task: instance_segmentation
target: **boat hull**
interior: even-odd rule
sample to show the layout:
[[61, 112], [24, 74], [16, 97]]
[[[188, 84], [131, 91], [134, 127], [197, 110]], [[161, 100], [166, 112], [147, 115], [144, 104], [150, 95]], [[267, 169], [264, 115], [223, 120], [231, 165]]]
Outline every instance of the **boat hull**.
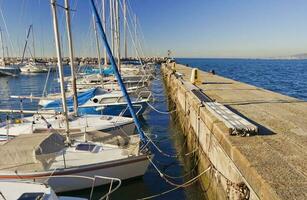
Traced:
[[[65, 192], [79, 190], [88, 188], [92, 187], [92, 180], [88, 180], [81, 179], [77, 176], [85, 176], [89, 177], [102, 176], [118, 178], [122, 180], [143, 176], [145, 173], [149, 164], [149, 160], [147, 159], [147, 155], [139, 155], [141, 156], [130, 157], [123, 159], [115, 161], [104, 163], [100, 163], [84, 166], [72, 168], [61, 169], [57, 169], [52, 171], [42, 172], [17, 173], [13, 172], [10, 173], [0, 172], [0, 179], [28, 180], [46, 183], [51, 186], [55, 192]], [[109, 184], [111, 180], [100, 179], [95, 180], [95, 187], [98, 186]], [[75, 175], [76, 177], [70, 177]]]
[[[134, 134], [135, 125], [132, 119], [127, 119], [123, 121], [114, 117], [113, 121], [105, 119], [100, 122], [98, 118], [89, 116], [80, 117], [79, 120], [69, 122], [70, 128], [78, 130], [75, 134], [71, 135], [76, 139], [84, 139], [84, 133], [90, 134], [90, 132], [100, 131], [105, 132], [111, 134], [119, 135], [125, 133], [126, 135], [130, 135]], [[35, 134], [48, 131], [46, 124], [41, 123], [37, 123], [33, 125], [31, 121], [23, 124], [10, 125], [9, 130], [9, 136], [13, 137], [24, 134]], [[65, 128], [61, 122], [55, 123], [50, 122], [52, 125], [53, 129], [57, 130], [64, 133]], [[7, 131], [6, 127], [0, 127], [0, 133], [1, 139], [7, 139]], [[94, 136], [99, 137], [97, 134]], [[105, 117], [108, 118], [108, 116]]]
[[[127, 117], [131, 117], [131, 115], [129, 110], [127, 107], [127, 103], [122, 103], [118, 104], [110, 104], [105, 106], [97, 107], [83, 107], [81, 105], [78, 111], [80, 114], [95, 114], [112, 115], [117, 116], [121, 114], [121, 116]], [[133, 107], [138, 116], [142, 115], [144, 113], [148, 106], [147, 102], [143, 101], [144, 102], [133, 102]]]
[[0, 66], [0, 76], [16, 76], [20, 74], [20, 70], [18, 66]]
[[43, 65], [27, 65], [25, 66], [20, 68], [21, 72], [24, 73], [47, 73], [48, 71], [48, 70], [47, 66]]

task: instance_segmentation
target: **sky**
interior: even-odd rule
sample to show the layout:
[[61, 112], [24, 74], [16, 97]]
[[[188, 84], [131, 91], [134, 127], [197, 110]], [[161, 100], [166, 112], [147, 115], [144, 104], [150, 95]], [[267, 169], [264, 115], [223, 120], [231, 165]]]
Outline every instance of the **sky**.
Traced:
[[[222, 57], [239, 58], [263, 58], [293, 55], [307, 52], [307, 0], [302, 0], [127, 0], [129, 5], [128, 21], [136, 13], [138, 25], [137, 34], [138, 41], [136, 45], [140, 55], [151, 56], [167, 56], [167, 50], [171, 50], [173, 57], [211, 57], [218, 58]], [[26, 37], [26, 32], [30, 24], [33, 24], [34, 32], [35, 54], [39, 56], [55, 56], [55, 49], [50, 4], [49, 0], [0, 0], [0, 24], [4, 37], [4, 44], [9, 50], [9, 55], [20, 56]], [[75, 56], [96, 56], [95, 36], [93, 29], [91, 8], [88, 0], [70, 0], [72, 10], [72, 25]], [[67, 56], [67, 42], [63, 9], [58, 6], [58, 16], [62, 41], [63, 55]], [[129, 23], [128, 39], [129, 55], [134, 56], [136, 52], [131, 38], [134, 32], [133, 24]], [[64, 0], [58, 0], [58, 5], [64, 5]], [[97, 5], [101, 8], [101, 0], [97, 0]], [[106, 33], [111, 31], [108, 23]], [[123, 36], [121, 36], [121, 44], [123, 44]], [[109, 0], [107, 0], [106, 7], [108, 8]], [[121, 21], [121, 30], [123, 25]], [[107, 8], [107, 16], [109, 16]]]

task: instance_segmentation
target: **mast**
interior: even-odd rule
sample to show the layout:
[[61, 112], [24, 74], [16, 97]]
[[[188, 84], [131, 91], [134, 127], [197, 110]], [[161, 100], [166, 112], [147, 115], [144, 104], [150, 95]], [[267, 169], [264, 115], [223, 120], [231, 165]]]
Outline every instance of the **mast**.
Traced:
[[9, 51], [8, 46], [6, 46], [6, 50], [7, 58], [9, 58]]
[[70, 6], [68, 0], [65, 0], [65, 7], [66, 21], [67, 37], [68, 35], [69, 51], [70, 61], [71, 73], [73, 96], [73, 103], [74, 111], [75, 115], [77, 115], [78, 109], [78, 100], [77, 96], [76, 79], [76, 74], [74, 64], [74, 58], [73, 49], [72, 38], [71, 27], [70, 10]]
[[27, 34], [27, 35], [24, 48], [23, 51], [21, 63], [23, 63], [26, 49], [27, 47], [28, 41], [30, 34], [30, 32], [32, 27], [32, 23], [29, 27]]
[[137, 17], [135, 13], [134, 18], [134, 40], [136, 51], [136, 58], [138, 54], [137, 51], [137, 41], [136, 43], [137, 39]]
[[94, 13], [92, 16], [94, 29], [95, 33], [96, 41], [97, 52], [98, 62], [98, 66], [100, 70], [100, 74], [102, 74], [101, 60], [100, 51], [99, 42], [98, 35], [97, 31], [95, 18]]
[[99, 29], [108, 54], [116, 77], [119, 85], [123, 93], [128, 105], [128, 107], [132, 117], [133, 118], [140, 137], [143, 142], [146, 142], [146, 137], [142, 129], [135, 112], [132, 105], [131, 100], [128, 94], [120, 74], [117, 68], [115, 60], [113, 56], [109, 45], [107, 40], [106, 35], [104, 30], [96, 8], [94, 2], [94, 0], [90, 0], [93, 11], [97, 20], [98, 27]]
[[127, 9], [126, 5], [127, 7], [126, 3], [127, 4], [126, 0], [123, 0], [123, 7], [124, 23], [124, 56], [127, 60]]
[[111, 37], [112, 53], [114, 53], [114, 37], [113, 22], [113, 0], [110, 0], [110, 27], [111, 35], [110, 33]]
[[116, 17], [116, 38], [117, 46], [116, 44], [117, 50], [117, 59], [118, 59], [117, 61], [119, 72], [121, 71], [121, 63], [120, 59], [121, 61], [120, 46], [120, 29], [119, 20], [120, 22], [119, 15], [119, 0], [115, 0]]
[[[106, 19], [105, 0], [102, 0], [102, 15], [103, 27], [105, 31], [106, 29]], [[107, 59], [107, 54], [105, 46], [104, 49], [104, 65], [106, 66], [108, 62]]]
[[5, 64], [4, 60], [5, 56], [4, 44], [2, 30], [0, 27], [0, 38], [1, 42], [2, 54], [2, 60]]
[[35, 45], [34, 34], [34, 30], [32, 25], [32, 38], [33, 52], [33, 58], [35, 63], [36, 58], [35, 55], [36, 57], [35, 52]]
[[70, 142], [69, 131], [68, 114], [66, 98], [65, 90], [64, 85], [64, 78], [62, 61], [61, 54], [61, 49], [58, 26], [57, 12], [56, 9], [56, 0], [49, 0], [51, 1], [51, 5], [53, 21], [54, 34], [55, 40], [57, 57], [58, 61], [58, 65], [60, 81], [60, 84], [62, 99], [63, 112], [65, 119], [65, 125], [66, 137], [66, 141], [69, 145]]

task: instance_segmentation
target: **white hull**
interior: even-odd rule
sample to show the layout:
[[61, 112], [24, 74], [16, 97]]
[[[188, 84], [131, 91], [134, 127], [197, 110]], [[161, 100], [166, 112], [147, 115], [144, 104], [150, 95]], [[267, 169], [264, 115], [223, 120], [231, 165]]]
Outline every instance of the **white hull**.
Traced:
[[21, 72], [24, 73], [43, 73], [48, 72], [48, 67], [45, 65], [41, 65], [37, 64], [33, 65], [32, 64], [29, 64], [25, 65], [26, 66], [20, 68]]
[[[131, 135], [134, 133], [135, 125], [132, 119], [124, 117], [110, 116], [89, 115], [85, 116], [79, 117], [74, 120], [70, 120], [69, 124], [70, 128], [75, 130], [74, 132], [80, 133], [75, 135], [76, 138], [83, 137], [85, 132], [103, 131], [114, 134], [123, 134], [123, 130], [126, 135]], [[34, 120], [34, 125], [32, 122], [34, 118], [30, 117], [25, 119], [27, 122], [19, 124], [10, 124], [8, 135], [11, 136], [16, 136], [24, 134], [35, 134], [41, 132], [45, 132], [48, 130], [47, 125], [42, 119]], [[63, 120], [59, 119], [55, 120], [56, 119], [48, 119], [46, 116], [46, 119], [51, 125], [53, 129], [60, 130], [65, 130]], [[4, 137], [7, 135], [7, 129], [5, 126], [0, 128], [0, 135]]]
[[[119, 179], [124, 180], [137, 177], [144, 175], [147, 169], [149, 162], [146, 155], [141, 155], [143, 156], [131, 157], [115, 161], [100, 163], [79, 167], [69, 168], [46, 172], [19, 173], [17, 175], [14, 173], [8, 174], [10, 173], [0, 172], [0, 179], [11, 179], [18, 180], [22, 179], [27, 180], [34, 180], [43, 183], [47, 181], [47, 184], [51, 186], [55, 192], [63, 192], [79, 190], [89, 188], [92, 186], [92, 180], [87, 181], [83, 179], [76, 177], [65, 177], [65, 175], [84, 176], [90, 177], [99, 176], [103, 176], [119, 178]], [[95, 186], [99, 186], [104, 185], [109, 183], [111, 181], [105, 180], [97, 179]], [[50, 176], [51, 174], [56, 177]]]

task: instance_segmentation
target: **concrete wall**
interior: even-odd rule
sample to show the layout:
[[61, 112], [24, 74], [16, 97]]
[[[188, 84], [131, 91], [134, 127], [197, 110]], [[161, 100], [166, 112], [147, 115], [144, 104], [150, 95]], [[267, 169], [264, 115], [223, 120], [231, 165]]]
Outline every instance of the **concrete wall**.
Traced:
[[[199, 173], [211, 166], [211, 170], [200, 178], [201, 184], [209, 199], [260, 199], [254, 190], [246, 180], [235, 164], [233, 155], [236, 151], [225, 138], [228, 131], [227, 127], [209, 112], [201, 103], [193, 93], [189, 91], [189, 86], [176, 77], [173, 73], [171, 66], [163, 65], [161, 67], [164, 77], [165, 84], [170, 98], [175, 105], [177, 110], [176, 114], [182, 127], [185, 137], [187, 137], [188, 147], [190, 150], [197, 149], [197, 154], [196, 155], [200, 160], [198, 168]], [[244, 158], [239, 161], [244, 163]]]

